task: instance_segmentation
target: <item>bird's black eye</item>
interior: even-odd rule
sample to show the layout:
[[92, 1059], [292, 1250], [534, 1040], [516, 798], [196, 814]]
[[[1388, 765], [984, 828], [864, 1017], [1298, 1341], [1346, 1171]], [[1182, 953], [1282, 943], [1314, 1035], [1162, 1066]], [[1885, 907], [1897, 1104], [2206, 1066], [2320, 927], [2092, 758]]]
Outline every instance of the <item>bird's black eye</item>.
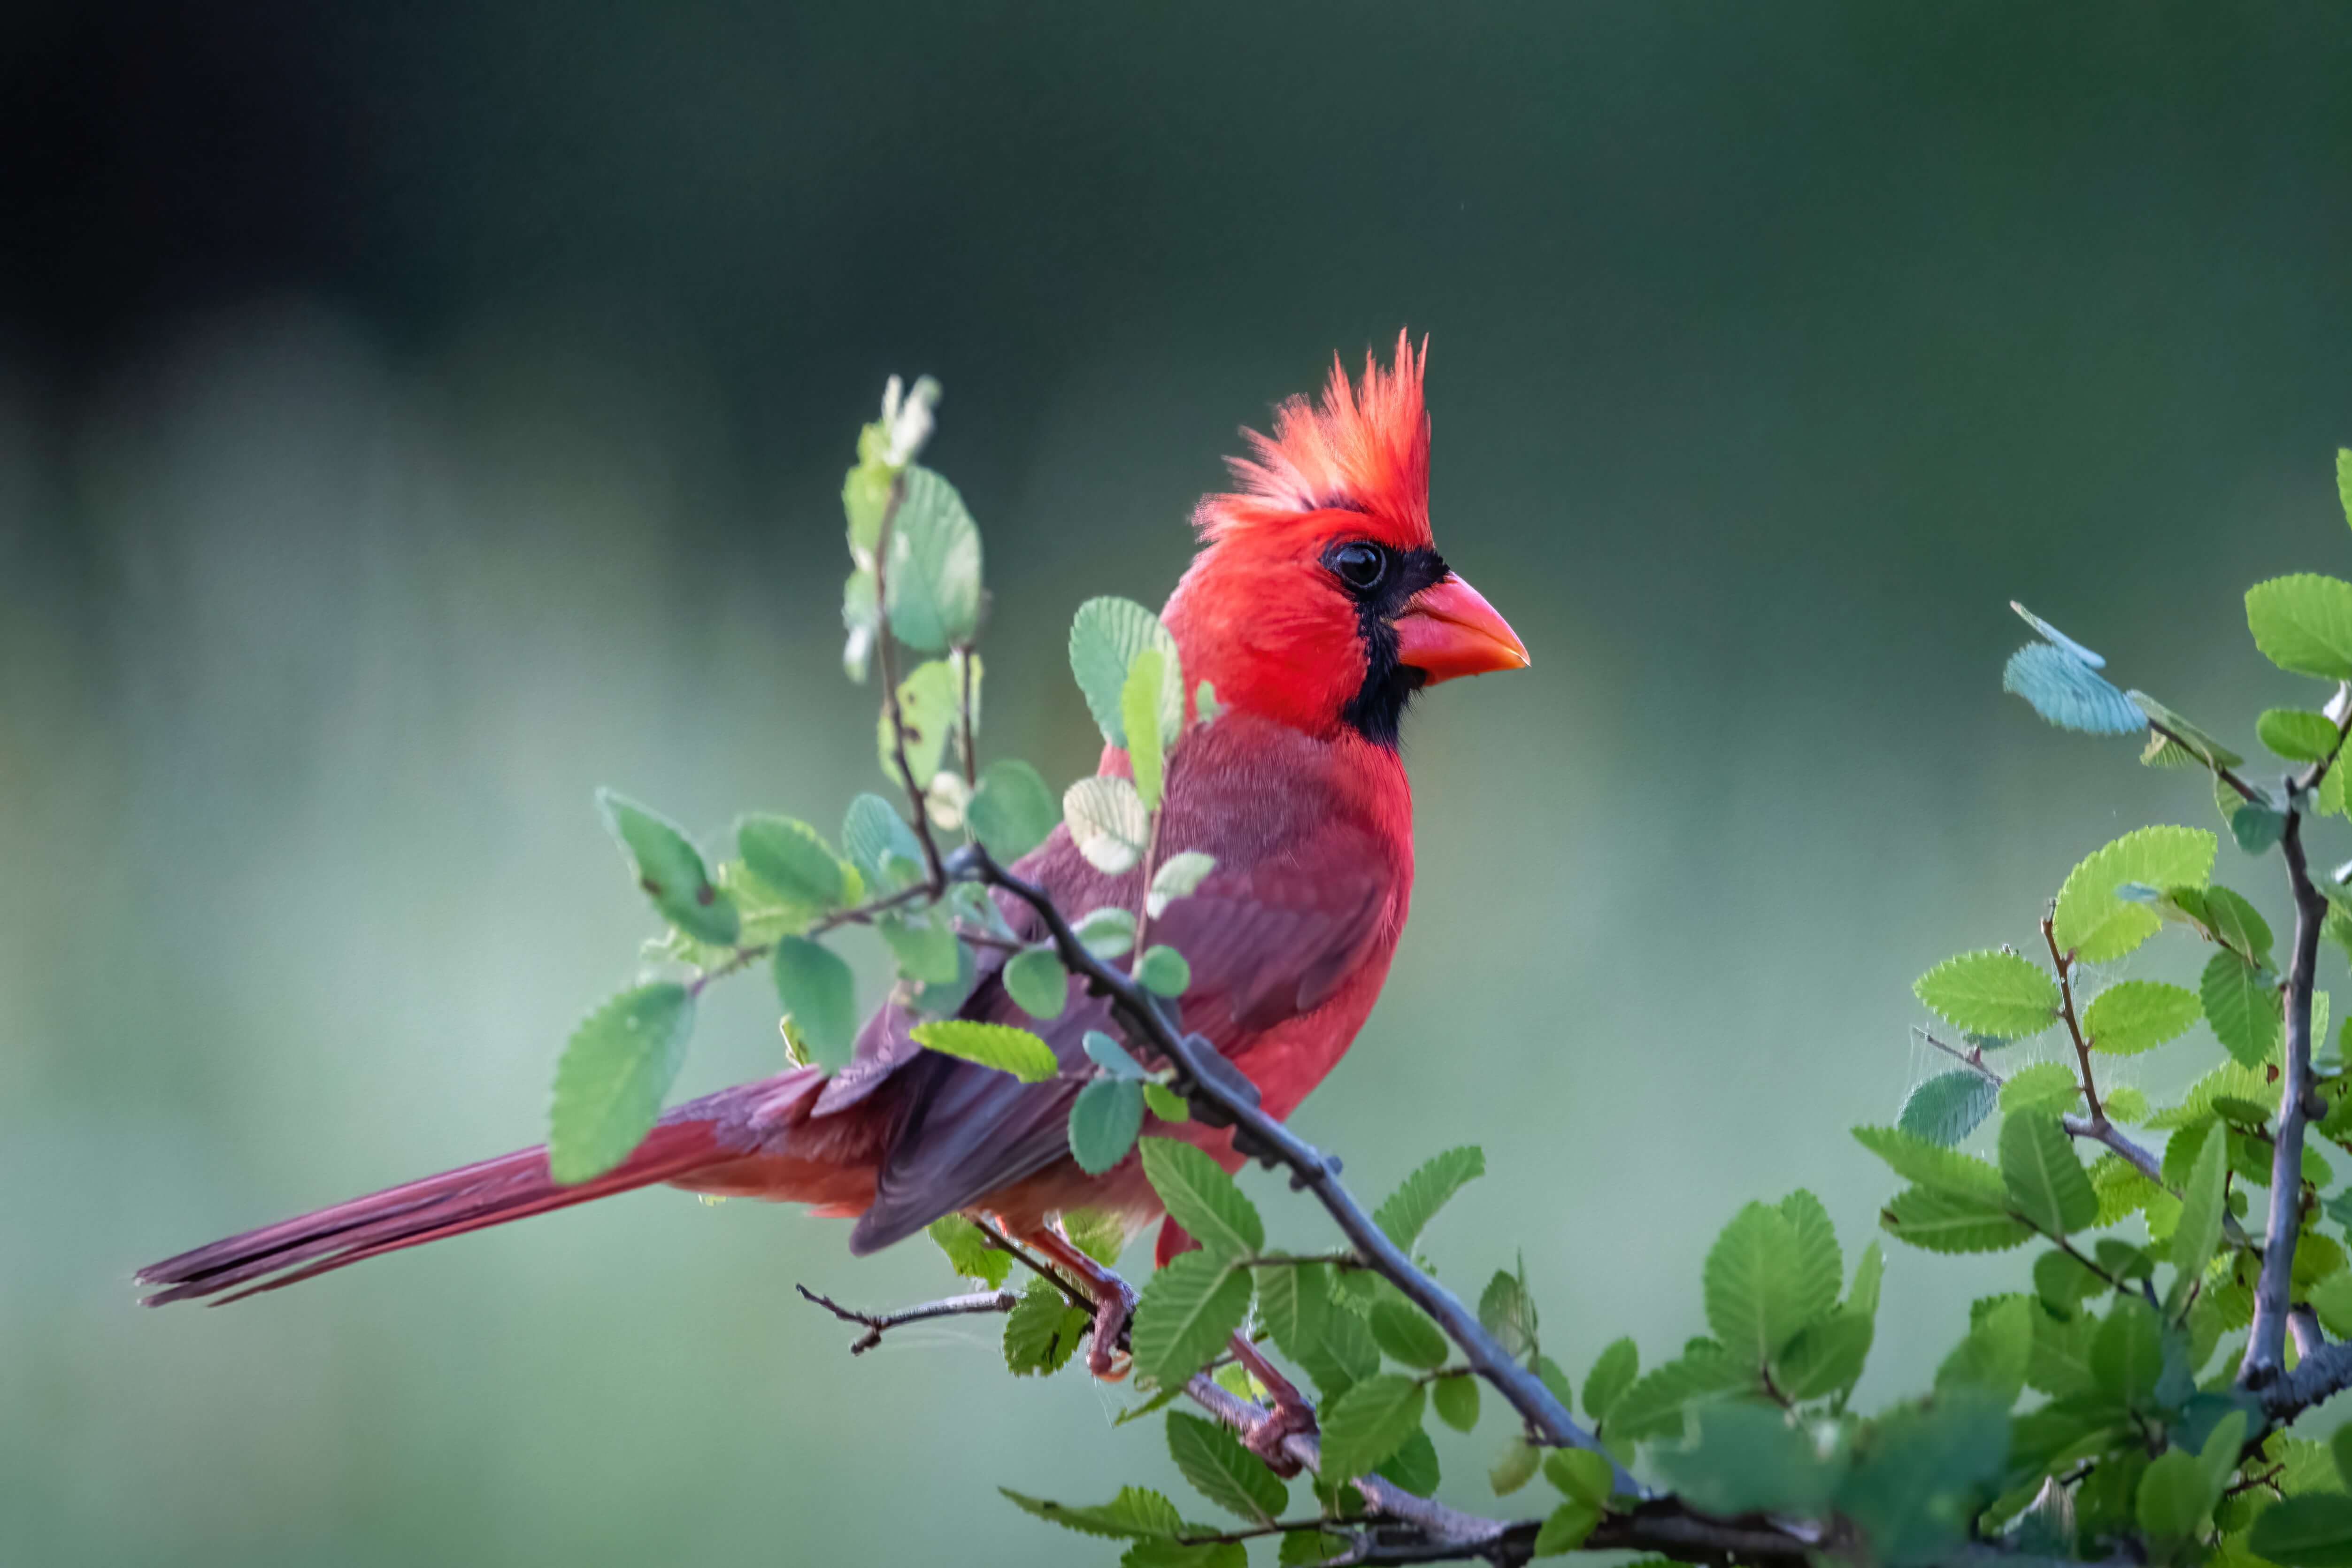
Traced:
[[1380, 585], [1388, 570], [1388, 552], [1376, 545], [1360, 541], [1337, 545], [1327, 557], [1327, 563], [1348, 586], [1358, 592], [1367, 592]]

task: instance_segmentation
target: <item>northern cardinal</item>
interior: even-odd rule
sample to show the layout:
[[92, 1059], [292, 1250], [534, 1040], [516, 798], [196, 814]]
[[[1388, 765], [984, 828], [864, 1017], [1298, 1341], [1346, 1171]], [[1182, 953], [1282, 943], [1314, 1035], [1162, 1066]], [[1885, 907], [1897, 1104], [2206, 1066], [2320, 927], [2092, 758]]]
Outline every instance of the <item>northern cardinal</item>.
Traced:
[[[1295, 397], [1277, 406], [1272, 437], [1244, 430], [1254, 458], [1231, 460], [1236, 491], [1203, 497], [1193, 519], [1204, 543], [1163, 611], [1189, 681], [1213, 681], [1222, 710], [1181, 740], [1169, 760], [1160, 843], [1214, 856], [1214, 871], [1150, 925], [1191, 963], [1181, 1015], [1255, 1082], [1270, 1114], [1286, 1117], [1345, 1053], [1375, 1001], [1406, 918], [1413, 869], [1411, 792], [1396, 744], [1402, 711], [1423, 685], [1528, 663], [1510, 626], [1436, 552], [1429, 526], [1422, 352], [1401, 334], [1391, 366], [1368, 360], [1355, 385], [1336, 361], [1319, 406]], [[542, 1147], [463, 1167], [211, 1244], [138, 1271], [151, 1303], [278, 1288], [376, 1255], [660, 1182], [701, 1193], [809, 1203], [821, 1214], [856, 1217], [850, 1251], [872, 1253], [958, 1211], [981, 1215], [1076, 1271], [1094, 1275], [1052, 1225], [1066, 1210], [1108, 1210], [1138, 1231], [1163, 1212], [1133, 1152], [1105, 1174], [1088, 1177], [1069, 1156], [1066, 1130], [1088, 1029], [1108, 1027], [1106, 1007], [1076, 983], [1060, 1018], [1039, 1025], [1013, 1005], [992, 973], [971, 994], [962, 1016], [1037, 1028], [1065, 1064], [1065, 1078], [1036, 1084], [916, 1047], [905, 1009], [887, 1005], [863, 1027], [851, 1065], [829, 1079], [812, 1067], [723, 1090], [670, 1110], [625, 1164], [583, 1184], [555, 1184]], [[1106, 877], [1058, 829], [1015, 868], [1073, 916], [1103, 905], [1139, 906], [1142, 869]], [[1156, 1121], [1148, 1131], [1190, 1139], [1237, 1169], [1228, 1132]], [[1024, 940], [1043, 935], [1030, 910], [1002, 900]], [[1162, 1259], [1189, 1242], [1171, 1221], [1160, 1237]], [[1126, 773], [1125, 752], [1107, 747], [1098, 771]]]

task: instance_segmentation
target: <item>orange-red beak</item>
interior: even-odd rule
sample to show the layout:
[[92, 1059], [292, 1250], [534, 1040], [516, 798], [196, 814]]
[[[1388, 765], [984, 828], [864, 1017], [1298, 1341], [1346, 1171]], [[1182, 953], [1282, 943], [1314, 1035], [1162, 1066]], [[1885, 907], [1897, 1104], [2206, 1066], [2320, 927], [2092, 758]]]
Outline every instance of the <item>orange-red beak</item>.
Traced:
[[1503, 618], [1475, 588], [1452, 573], [1413, 596], [1395, 619], [1399, 664], [1423, 671], [1428, 683], [1484, 673], [1528, 667], [1531, 662], [1524, 645]]

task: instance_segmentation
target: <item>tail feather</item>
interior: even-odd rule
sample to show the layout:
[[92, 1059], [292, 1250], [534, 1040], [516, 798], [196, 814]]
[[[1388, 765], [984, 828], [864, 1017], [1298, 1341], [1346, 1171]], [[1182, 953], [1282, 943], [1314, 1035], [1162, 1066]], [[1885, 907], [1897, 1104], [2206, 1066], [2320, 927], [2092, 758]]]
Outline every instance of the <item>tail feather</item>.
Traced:
[[544, 1146], [467, 1165], [210, 1244], [140, 1269], [134, 1278], [142, 1285], [164, 1287], [143, 1299], [147, 1306], [217, 1296], [216, 1305], [318, 1276], [374, 1256], [668, 1180], [735, 1154], [721, 1149], [708, 1121], [666, 1121], [619, 1168], [576, 1186], [557, 1184], [551, 1177]]

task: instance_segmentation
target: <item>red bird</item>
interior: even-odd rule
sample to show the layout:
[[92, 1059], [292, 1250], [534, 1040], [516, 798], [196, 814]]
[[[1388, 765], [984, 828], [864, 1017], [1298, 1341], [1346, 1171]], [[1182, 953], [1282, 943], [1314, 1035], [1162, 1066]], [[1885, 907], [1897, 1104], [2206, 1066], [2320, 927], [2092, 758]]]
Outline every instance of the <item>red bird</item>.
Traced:
[[[1188, 731], [1169, 760], [1160, 843], [1214, 856], [1214, 871], [1152, 923], [1152, 937], [1182, 952], [1192, 972], [1181, 1015], [1255, 1082], [1270, 1114], [1286, 1116], [1345, 1053], [1375, 1001], [1406, 918], [1413, 870], [1410, 787], [1396, 747], [1401, 713], [1423, 684], [1527, 665], [1526, 649], [1503, 619], [1436, 552], [1428, 521], [1423, 360], [1401, 334], [1391, 367], [1370, 361], [1355, 386], [1336, 363], [1319, 407], [1296, 397], [1277, 407], [1273, 437], [1244, 431], [1255, 458], [1232, 462], [1237, 492], [1204, 497], [1194, 517], [1204, 543], [1163, 611], [1189, 681], [1211, 680], [1223, 708], [1211, 723]], [[887, 1005], [864, 1026], [851, 1065], [829, 1079], [809, 1068], [715, 1093], [669, 1110], [625, 1164], [579, 1186], [554, 1184], [541, 1147], [473, 1164], [212, 1244], [140, 1270], [152, 1303], [277, 1288], [380, 1254], [660, 1182], [701, 1193], [809, 1203], [823, 1214], [856, 1217], [849, 1248], [869, 1254], [958, 1211], [982, 1215], [1099, 1284], [1094, 1269], [1052, 1229], [1054, 1215], [1081, 1207], [1109, 1211], [1138, 1231], [1163, 1212], [1134, 1153], [1100, 1177], [1082, 1173], [1066, 1145], [1073, 1079], [1033, 1083], [916, 1047], [906, 1011]], [[1016, 868], [1069, 912], [1141, 903], [1141, 868], [1106, 877], [1058, 829]], [[1069, 1005], [1041, 1032], [1073, 1075], [1088, 1070], [1081, 1035], [1106, 1026], [1107, 1007], [1073, 980]], [[962, 1016], [1034, 1026], [992, 975], [972, 992]], [[1237, 1169], [1229, 1134], [1190, 1122], [1150, 1130], [1192, 1140]], [[1024, 941], [1044, 933], [1027, 907], [1000, 900]], [[1106, 748], [1098, 772], [1126, 774], [1125, 752]], [[1160, 1238], [1162, 1258], [1187, 1244], [1171, 1221]]]

